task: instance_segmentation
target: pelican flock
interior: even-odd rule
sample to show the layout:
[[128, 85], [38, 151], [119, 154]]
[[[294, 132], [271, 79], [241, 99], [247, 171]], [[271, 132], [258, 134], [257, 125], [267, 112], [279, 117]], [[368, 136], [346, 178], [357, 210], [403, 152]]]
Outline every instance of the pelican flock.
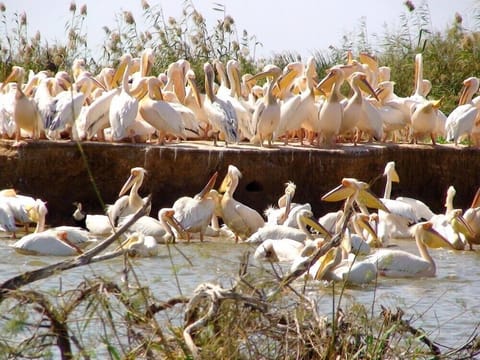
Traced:
[[[218, 59], [205, 62], [203, 70], [193, 69], [186, 59], [178, 59], [160, 73], [152, 74], [155, 52], [146, 48], [140, 60], [127, 53], [122, 56], [116, 68], [108, 67], [95, 74], [89, 72], [84, 61], [75, 61], [70, 72], [60, 71], [55, 74], [44, 71], [26, 76], [26, 69], [15, 65], [0, 86], [0, 136], [17, 147], [30, 141], [55, 141], [59, 140], [125, 142], [142, 142], [157, 146], [175, 146], [180, 143], [198, 141], [217, 146], [222, 142], [229, 147], [253, 146], [264, 151], [293, 144], [297, 146], [336, 147], [342, 144], [361, 146], [366, 143], [402, 142], [416, 144], [424, 142], [436, 147], [439, 134], [456, 146], [464, 138], [472, 138], [474, 146], [479, 146], [479, 102], [472, 99], [479, 88], [480, 81], [476, 76], [465, 79], [458, 107], [446, 117], [441, 111], [441, 99], [433, 100], [426, 98], [432, 83], [423, 78], [423, 61], [420, 55], [415, 57], [415, 86], [410, 97], [397, 96], [390, 77], [391, 68], [379, 65], [373, 57], [361, 53], [357, 61], [350, 55], [345, 63], [332, 66], [323, 77], [317, 74], [315, 60], [291, 62], [282, 68], [270, 63], [256, 74], [242, 73], [238, 61], [231, 59], [224, 64]], [[341, 246], [326, 254], [306, 274], [316, 280], [347, 281], [357, 284], [369, 283], [378, 276], [398, 276], [403, 277], [436, 276], [436, 253], [474, 247], [480, 243], [480, 206], [477, 197], [466, 211], [449, 206], [444, 214], [434, 214], [427, 205], [416, 199], [404, 197], [390, 198], [392, 186], [400, 181], [393, 164], [388, 162], [384, 174], [387, 179], [385, 193], [377, 195], [364, 180], [344, 176], [340, 185], [321, 197], [321, 201], [340, 202], [339, 211], [326, 214], [313, 214], [311, 203], [292, 204], [295, 184], [289, 182], [276, 208], [254, 209], [235, 193], [242, 180], [242, 171], [231, 163], [224, 170], [224, 178], [218, 189], [214, 189], [219, 170], [214, 173], [203, 190], [195, 196], [183, 196], [154, 215], [143, 216], [129, 228], [123, 247], [137, 256], [157, 256], [161, 251], [159, 244], [191, 242], [198, 233], [200, 241], [211, 241], [224, 229], [236, 243], [251, 247], [257, 260], [289, 262], [295, 266], [341, 230], [343, 222], [348, 221]], [[146, 175], [153, 183], [156, 177], [141, 166], [133, 166], [127, 180], [104, 213], [87, 214], [80, 203], [75, 204], [74, 221], [80, 228], [67, 226], [55, 228], [46, 227], [46, 202], [35, 197], [25, 197], [12, 189], [0, 190], [0, 229], [10, 237], [20, 237], [11, 248], [22, 255], [76, 256], [95, 239], [114, 233], [147, 201], [140, 194]], [[384, 247], [395, 243], [399, 238], [417, 245], [418, 254]], [[37, 226], [32, 233], [19, 236], [31, 223]], [[204, 92], [199, 89], [195, 80], [204, 78]]]
[[[386, 178], [384, 193], [376, 194], [367, 182], [351, 177], [343, 178], [340, 184], [320, 197], [319, 201], [339, 203], [339, 211], [315, 215], [309, 203], [293, 203], [297, 185], [291, 181], [286, 182], [284, 192], [278, 199], [276, 207], [267, 204], [259, 211], [240, 200], [236, 190], [242, 183], [242, 172], [233, 164], [205, 176], [206, 185], [198, 194], [181, 196], [169, 206], [161, 208], [156, 216], [147, 214], [132, 223], [115, 245], [109, 250], [113, 253], [121, 252], [140, 261], [145, 257], [160, 257], [168, 254], [167, 245], [190, 246], [198, 239], [198, 243], [217, 242], [226, 243], [230, 246], [242, 246], [252, 254], [252, 262], [256, 267], [277, 266], [293, 274], [301, 273], [298, 281], [310, 281], [322, 286], [326, 283], [341, 282], [346, 286], [374, 288], [378, 282], [394, 278], [413, 279], [437, 276], [445, 252], [471, 251], [480, 243], [479, 190], [467, 211], [453, 208], [455, 189], [451, 186], [447, 192], [445, 213], [435, 214], [425, 203], [410, 197], [391, 198], [392, 189], [400, 180], [394, 162], [387, 162], [382, 175]], [[46, 201], [20, 194], [12, 188], [0, 190], [0, 229], [9, 239], [14, 233], [18, 238], [9, 246], [15, 257], [70, 257], [81, 256], [91, 246], [119, 229], [145, 204], [146, 199], [141, 197], [141, 191], [148, 191], [145, 177], [152, 181], [155, 175], [142, 166], [133, 166], [130, 171], [128, 178], [104, 213], [88, 214], [81, 203], [76, 203], [72, 218], [77, 226], [66, 225], [54, 227], [48, 226]], [[313, 262], [316, 253], [338, 235], [341, 240], [340, 245], [333, 247]], [[216, 180], [219, 175], [225, 176], [216, 189]], [[31, 224], [36, 226], [32, 233], [28, 233]], [[399, 232], [399, 220], [405, 233]]]
[[[268, 64], [258, 73], [242, 73], [238, 60], [230, 59], [224, 63], [218, 59], [205, 62], [202, 73], [196, 73], [186, 59], [178, 59], [157, 75], [152, 73], [155, 57], [154, 49], [146, 48], [137, 59], [127, 52], [120, 57], [117, 67], [105, 67], [96, 74], [91, 73], [83, 59], [75, 59], [70, 71], [30, 73], [27, 80], [27, 69], [15, 65], [0, 86], [0, 135], [5, 139], [14, 139], [17, 146], [29, 141], [69, 139], [77, 141], [121, 141], [142, 142], [165, 146], [187, 141], [212, 141], [215, 146], [220, 139], [227, 145], [280, 146], [294, 143], [300, 146], [336, 146], [340, 144], [382, 143], [386, 142], [427, 143], [436, 146], [439, 135], [456, 146], [462, 140], [468, 138], [474, 146], [479, 146], [479, 102], [472, 98], [479, 88], [480, 80], [473, 76], [464, 80], [457, 107], [447, 116], [441, 111], [442, 99], [429, 99], [427, 95], [433, 84], [423, 77], [423, 54], [417, 54], [414, 59], [415, 72], [411, 96], [402, 97], [395, 94], [394, 84], [390, 79], [393, 69], [380, 65], [374, 57], [361, 52], [356, 60], [350, 51], [346, 61], [332, 66], [323, 78], [317, 72], [314, 57], [309, 58], [305, 63], [293, 61], [280, 68], [274, 64]], [[200, 90], [195, 81], [204, 77], [204, 92]]]

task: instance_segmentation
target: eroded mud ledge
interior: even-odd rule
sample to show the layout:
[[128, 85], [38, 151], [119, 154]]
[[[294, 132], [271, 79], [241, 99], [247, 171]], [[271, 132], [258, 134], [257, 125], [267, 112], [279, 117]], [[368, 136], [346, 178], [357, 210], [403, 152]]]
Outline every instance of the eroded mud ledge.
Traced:
[[[210, 142], [187, 142], [162, 146], [143, 144], [112, 144], [92, 142], [77, 143], [68, 141], [53, 142], [49, 141], [31, 142], [16, 148], [12, 147], [13, 141], [2, 140], [0, 144], [0, 188], [12, 187], [22, 194], [38, 197], [48, 202], [49, 212], [46, 223], [54, 225], [70, 223], [74, 201], [82, 201], [90, 213], [99, 213], [103, 210], [100, 198], [106, 203], [111, 203], [116, 199], [119, 190], [127, 178], [131, 167], [141, 166], [147, 169], [148, 175], [141, 189], [142, 196], [152, 193], [152, 216], [156, 216], [159, 208], [170, 207], [178, 197], [186, 195], [192, 196], [200, 191], [214, 170], [219, 171], [218, 187], [230, 163], [236, 165], [244, 175], [234, 196], [246, 204], [260, 211], [273, 204], [284, 191], [284, 183], [291, 180], [298, 185], [294, 202], [310, 202], [317, 216], [340, 207], [341, 203], [325, 203], [320, 200], [321, 196], [339, 184], [343, 177], [352, 177], [369, 182], [380, 176], [387, 161], [395, 161], [401, 182], [393, 185], [392, 196], [413, 196], [425, 202], [436, 212], [443, 212], [446, 191], [449, 185], [454, 185], [457, 191], [453, 207], [464, 208], [469, 206], [480, 182], [480, 150], [449, 145], [430, 146], [426, 145], [342, 145], [334, 149], [320, 149], [295, 145], [266, 149], [242, 144], [226, 148], [209, 146]], [[372, 188], [376, 194], [382, 195], [386, 179], [380, 178], [373, 183]]]

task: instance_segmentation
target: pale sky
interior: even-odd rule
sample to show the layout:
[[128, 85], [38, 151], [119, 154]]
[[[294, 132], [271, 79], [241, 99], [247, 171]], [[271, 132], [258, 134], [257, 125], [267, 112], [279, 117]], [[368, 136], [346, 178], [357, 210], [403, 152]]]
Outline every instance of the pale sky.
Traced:
[[[385, 28], [392, 32], [400, 27], [399, 15], [408, 13], [403, 0], [340, 0], [336, 1], [308, 0], [285, 1], [281, 0], [190, 0], [196, 8], [207, 20], [209, 30], [223, 14], [213, 10], [216, 2], [225, 5], [226, 14], [234, 18], [239, 34], [244, 29], [263, 43], [263, 47], [257, 48], [257, 57], [270, 57], [275, 53], [287, 51], [296, 52], [305, 57], [317, 50], [326, 51], [330, 45], [338, 47], [342, 45], [342, 36], [358, 30], [362, 21], [366, 23], [369, 39], [375, 34], [381, 35], [385, 34]], [[29, 26], [29, 36], [33, 36], [38, 29], [41, 33], [43, 40], [48, 39], [50, 43], [66, 43], [65, 24], [69, 18], [70, 0], [9, 0], [3, 2], [7, 9], [7, 19], [12, 19], [15, 12], [26, 12]], [[100, 58], [100, 46], [105, 38], [102, 28], [105, 24], [111, 28], [115, 26], [115, 16], [126, 10], [132, 11], [140, 31], [145, 29], [142, 25], [142, 9], [140, 0], [83, 0], [75, 1], [78, 10], [82, 4], [87, 4], [87, 29], [89, 45], [93, 58]], [[428, 4], [431, 21], [430, 30], [442, 31], [452, 24], [456, 11], [462, 16], [464, 27], [471, 29], [476, 23], [473, 15], [480, 6], [480, 0], [410, 0], [417, 7], [424, 3]], [[163, 10], [166, 17], [181, 18], [184, 1], [176, 0], [153, 1], [147, 0], [150, 5], [159, 5]]]

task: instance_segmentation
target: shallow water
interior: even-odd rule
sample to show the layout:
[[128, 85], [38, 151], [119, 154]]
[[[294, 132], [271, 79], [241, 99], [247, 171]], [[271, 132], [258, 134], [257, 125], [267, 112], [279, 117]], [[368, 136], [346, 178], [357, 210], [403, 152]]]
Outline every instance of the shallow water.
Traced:
[[[370, 306], [375, 299], [375, 314], [379, 313], [381, 305], [389, 307], [394, 311], [398, 305], [405, 311], [404, 319], [410, 319], [413, 327], [425, 329], [429, 338], [443, 345], [459, 346], [467, 340], [480, 320], [478, 307], [480, 295], [480, 253], [468, 251], [453, 251], [442, 249], [435, 249], [430, 251], [437, 264], [437, 276], [433, 278], [407, 279], [393, 279], [379, 278], [377, 285], [348, 288], [342, 301], [343, 306], [354, 300]], [[163, 247], [158, 257], [134, 259], [135, 269], [142, 281], [150, 286], [157, 299], [166, 300], [171, 297], [181, 295], [189, 296], [200, 283], [208, 281], [218, 283], [226, 287], [230, 286], [238, 272], [240, 260], [244, 252], [256, 248], [246, 244], [235, 244], [228, 240], [212, 239], [205, 242], [179, 243], [175, 246], [187, 257], [189, 261], [174, 247]], [[32, 284], [31, 287], [40, 287], [44, 290], [52, 289], [75, 287], [86, 277], [97, 275], [119, 280], [122, 276], [123, 260], [118, 258], [88, 266], [81, 267], [64, 272], [61, 277], [55, 276]], [[4, 237], [0, 239], [0, 251], [4, 254], [0, 267], [0, 282], [22, 272], [60, 261], [63, 258], [53, 257], [30, 256], [18, 254], [8, 246], [14, 242]], [[319, 297], [320, 311], [327, 315], [331, 314], [332, 304], [332, 286], [317, 282], [309, 284], [308, 295]], [[403, 240], [396, 243], [402, 248], [417, 253], [414, 241]], [[258, 266], [271, 267], [253, 262], [251, 271], [258, 271]], [[341, 287], [336, 284], [336, 291]]]

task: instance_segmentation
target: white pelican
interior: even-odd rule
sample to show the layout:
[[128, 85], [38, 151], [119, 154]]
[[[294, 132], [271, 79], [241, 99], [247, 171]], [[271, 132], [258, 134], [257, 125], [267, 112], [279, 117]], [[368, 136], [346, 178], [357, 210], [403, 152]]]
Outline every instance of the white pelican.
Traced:
[[94, 85], [102, 86], [90, 73], [84, 72], [73, 85], [74, 89], [72, 90], [66, 90], [58, 94], [54, 99], [55, 109], [53, 114], [47, 120], [45, 125], [47, 137], [54, 139], [59, 137], [59, 133], [68, 127], [72, 129], [71, 139], [75, 140], [79, 140], [79, 136], [75, 123], [84, 105], [92, 92]]
[[115, 75], [115, 78], [119, 77], [121, 72], [123, 76], [120, 92], [115, 94], [111, 100], [109, 112], [109, 120], [112, 131], [112, 141], [120, 141], [126, 138], [130, 134], [127, 134], [127, 129], [134, 123], [138, 110], [138, 100], [131, 95], [128, 82], [130, 67], [131, 69], [132, 58], [130, 54], [124, 54], [121, 59], [121, 63]]
[[367, 133], [369, 142], [373, 137], [380, 141], [383, 137], [383, 125], [381, 117], [377, 109], [368, 101], [364, 97], [362, 90], [378, 99], [376, 94], [369, 82], [367, 80], [367, 75], [361, 72], [354, 72], [349, 79], [350, 84], [354, 92], [354, 94], [348, 101], [344, 108], [344, 110], [341, 125], [339, 131], [340, 134], [347, 134], [352, 132], [357, 128], [357, 133], [354, 139], [354, 144], [356, 144], [360, 139], [362, 133]]
[[210, 179], [201, 192], [192, 197], [185, 196], [180, 198], [175, 201], [172, 207], [175, 212], [175, 217], [186, 232], [188, 242], [190, 242], [190, 234], [200, 232], [200, 241], [203, 242], [204, 236], [205, 233], [214, 213], [216, 203], [216, 199], [211, 196], [211, 191], [215, 184], [218, 174], [216, 171]]
[[238, 185], [239, 179], [242, 175], [238, 168], [233, 165], [229, 165], [227, 173], [220, 187], [219, 192], [223, 194], [221, 201], [221, 208], [222, 218], [224, 222], [231, 230], [235, 235], [235, 240], [237, 243], [239, 238], [243, 240], [250, 236], [265, 224], [263, 217], [255, 210], [246, 205], [239, 202], [233, 196]]
[[200, 93], [197, 83], [196, 78], [195, 72], [191, 69], [186, 72], [187, 88], [185, 100], [185, 105], [192, 110], [198, 123], [199, 128], [201, 129], [202, 133], [198, 135], [200, 137], [205, 135], [208, 133], [208, 129], [210, 125], [207, 114], [203, 105], [205, 100], [205, 94]]
[[[395, 201], [385, 200], [394, 207], [394, 203], [403, 202], [409, 207], [399, 204], [397, 210], [392, 209], [386, 204], [387, 208], [393, 212], [407, 218], [410, 223], [415, 223], [421, 221], [429, 220], [434, 214], [426, 204], [419, 200], [407, 197], [397, 197]], [[383, 199], [390, 199], [391, 196], [392, 182], [399, 182], [400, 180], [397, 172], [395, 168], [395, 162], [391, 161], [386, 164], [383, 175], [386, 177], [386, 181]]]
[[411, 123], [410, 128], [411, 143], [417, 143], [419, 139], [428, 135], [431, 140], [433, 145], [436, 145], [435, 134], [436, 136], [437, 121], [438, 115], [437, 111], [441, 103], [441, 99], [434, 101], [425, 101], [412, 107]]
[[150, 257], [157, 256], [159, 252], [159, 245], [154, 236], [145, 235], [140, 232], [134, 232], [128, 236], [127, 240], [124, 241], [116, 250], [122, 249], [126, 249], [129, 256], [136, 257]]
[[10, 83], [0, 89], [0, 137], [5, 138], [12, 139], [15, 133], [16, 127], [13, 114], [14, 112], [14, 108], [16, 92], [17, 83]]
[[289, 262], [294, 260], [301, 255], [305, 245], [301, 242], [291, 239], [286, 238], [277, 240], [273, 239], [268, 239], [259, 244], [256, 249], [254, 253], [254, 259], [259, 260], [274, 262]]
[[254, 111], [254, 107], [249, 104], [242, 96], [240, 73], [240, 66], [238, 61], [234, 59], [229, 59], [226, 66], [227, 75], [231, 88], [231, 102], [235, 110], [237, 115], [240, 140], [245, 139], [251, 140], [254, 135], [254, 129], [252, 123], [252, 115]]
[[16, 81], [16, 91], [13, 106], [13, 118], [16, 126], [15, 135], [15, 145], [20, 145], [21, 130], [28, 132], [31, 136], [32, 139], [38, 139], [42, 130], [42, 120], [36, 104], [33, 99], [28, 97], [23, 93], [22, 88], [25, 74], [25, 70], [21, 67], [17, 66], [13, 66], [12, 71], [8, 77], [5, 80], [0, 89], [1, 91], [7, 83], [11, 81]]
[[323, 201], [334, 202], [347, 199], [344, 207], [344, 211], [353, 205], [354, 200], [364, 213], [368, 213], [367, 208], [373, 208], [389, 212], [387, 208], [380, 200], [370, 189], [368, 183], [352, 178], [343, 178], [340, 185], [330, 191], [321, 198]]
[[376, 264], [379, 275], [387, 277], [434, 277], [436, 274], [436, 266], [434, 261], [427, 249], [427, 246], [434, 248], [442, 247], [452, 249], [451, 244], [437, 232], [432, 227], [432, 222], [424, 222], [414, 225], [412, 229], [420, 256], [408, 252], [403, 250], [395, 249], [379, 249], [373, 254], [367, 257], [366, 261]]
[[107, 215], [99, 214], [87, 214], [83, 209], [82, 203], [76, 201], [74, 204], [76, 208], [72, 216], [77, 226], [78, 226], [89, 231], [92, 235], [99, 236], [109, 235], [113, 232], [112, 223]]
[[149, 77], [147, 81], [148, 91], [148, 95], [143, 98], [140, 102], [139, 111], [143, 119], [157, 130], [158, 135], [157, 144], [164, 144], [167, 135], [172, 135], [186, 140], [187, 137], [184, 125], [180, 113], [169, 103], [163, 100], [163, 98], [160, 86], [160, 81], [154, 77]]
[[445, 128], [447, 133], [447, 141], [453, 141], [456, 146], [458, 142], [462, 137], [466, 136], [470, 137], [473, 128], [474, 128], [476, 119], [479, 117], [479, 109], [472, 101], [473, 95], [479, 90], [480, 84], [480, 79], [476, 77], [471, 77], [463, 81], [463, 85], [458, 103], [459, 104], [448, 116], [445, 124]]
[[[119, 219], [127, 215], [133, 214], [141, 208], [144, 203], [144, 199], [141, 198], [138, 192], [143, 182], [146, 171], [143, 167], [135, 167], [131, 169], [129, 177], [123, 186], [119, 193], [119, 197], [113, 205], [108, 206], [107, 214], [115, 226], [117, 224]], [[129, 195], [123, 195], [130, 189], [131, 189]]]
[[334, 145], [342, 123], [344, 109], [341, 103], [340, 88], [343, 83], [345, 78], [344, 73], [340, 68], [334, 67], [329, 71], [327, 75], [317, 86], [317, 88], [322, 88], [326, 84], [330, 84], [333, 80], [333, 88], [329, 89], [331, 91], [318, 112], [318, 118], [314, 125], [314, 131], [317, 132], [317, 145], [320, 146], [320, 139], [322, 136], [328, 147]]
[[267, 219], [267, 224], [284, 224], [285, 221], [290, 214], [292, 203], [292, 199], [295, 193], [296, 187], [294, 183], [290, 181], [285, 184], [285, 189], [284, 193], [278, 200], [278, 208], [270, 207], [263, 212]]
[[[290, 239], [298, 242], [305, 243], [307, 239], [312, 239], [316, 236], [321, 236], [325, 237], [328, 233], [314, 218], [313, 213], [309, 210], [302, 210], [297, 213], [297, 219], [298, 227], [291, 227], [286, 225], [272, 224], [265, 224], [247, 238], [246, 243], [260, 243], [268, 239], [273, 240]], [[319, 235], [313, 234], [307, 229], [307, 225], [318, 232]]]
[[478, 189], [475, 195], [471, 205], [464, 213], [463, 216], [464, 219], [473, 233], [473, 237], [467, 238], [470, 250], [473, 250], [473, 244], [480, 245], [480, 189]]
[[396, 142], [398, 139], [397, 133], [400, 131], [405, 130], [410, 121], [411, 113], [411, 107], [414, 102], [410, 98], [400, 97], [394, 93], [394, 81], [381, 81], [375, 91], [379, 100], [378, 109], [382, 118], [384, 131], [384, 141], [392, 134], [392, 141]]
[[104, 134], [103, 130], [110, 126], [109, 119], [110, 104], [113, 98], [120, 93], [119, 87], [105, 92], [93, 100], [91, 104], [87, 106], [85, 112], [79, 115], [84, 117], [84, 130], [86, 139], [90, 140], [96, 136], [96, 140], [104, 140]]
[[230, 102], [222, 100], [216, 96], [213, 90], [214, 71], [212, 65], [208, 62], [204, 64], [206, 97], [203, 105], [213, 130], [215, 132], [214, 145], [216, 145], [219, 136], [223, 137], [226, 146], [229, 143], [236, 143], [239, 141], [238, 132], [238, 119], [235, 110]]
[[308, 275], [317, 280], [321, 280], [337, 282], [344, 282], [348, 284], [360, 285], [372, 282], [377, 276], [377, 270], [375, 264], [366, 261], [362, 261], [352, 254], [346, 258], [343, 257], [343, 249], [340, 247], [332, 248], [315, 263], [310, 267]]
[[[44, 221], [46, 219], [37, 216], [38, 210], [44, 207], [46, 212], [46, 203], [40, 199], [36, 199], [30, 196], [17, 194], [14, 189], [6, 189], [1, 191], [0, 201], [8, 208], [9, 213], [13, 216], [16, 223], [21, 224], [24, 228], [25, 232], [28, 232], [28, 226], [32, 223], [36, 223], [37, 229], [42, 232], [45, 224]], [[15, 232], [13, 232], [13, 238], [15, 238]]]
[[400, 180], [397, 172], [395, 168], [395, 162], [391, 161], [386, 164], [383, 175], [386, 177], [386, 183], [383, 198], [380, 199], [385, 206], [389, 209], [389, 213], [379, 210], [378, 215], [377, 233], [381, 244], [386, 245], [390, 239], [397, 238], [411, 238], [412, 236], [409, 226], [420, 221], [415, 210], [409, 202], [405, 201], [401, 201], [394, 199], [390, 199], [391, 195], [392, 182], [399, 182]]
[[264, 71], [254, 76], [252, 79], [256, 79], [260, 77], [269, 76], [273, 77], [269, 81], [267, 90], [262, 101], [257, 106], [252, 116], [252, 125], [255, 130], [254, 132], [254, 136], [250, 141], [254, 143], [260, 141], [260, 146], [264, 147], [264, 141], [267, 140], [268, 146], [271, 148], [274, 134], [280, 121], [280, 103], [273, 93], [273, 89], [277, 83], [277, 79], [281, 76], [282, 70], [276, 66], [273, 65]]
[[30, 255], [57, 256], [74, 256], [82, 253], [81, 248], [74, 244], [68, 237], [68, 233], [65, 231], [46, 231], [38, 233], [34, 233], [26, 235], [12, 245], [11, 246], [14, 250], [21, 254]]
[[18, 231], [13, 213], [10, 208], [8, 204], [2, 199], [0, 199], [0, 230], [3, 231], [12, 233], [12, 236], [15, 236], [16, 232]]
[[[282, 101], [281, 106], [280, 122], [274, 134], [274, 140], [284, 135], [284, 144], [288, 144], [288, 132], [297, 131], [303, 127], [311, 130], [317, 117], [317, 109], [315, 106], [314, 82], [313, 77], [316, 76], [315, 61], [313, 57], [310, 57], [307, 62], [307, 66], [305, 70], [305, 77], [306, 89], [299, 94], [294, 95]], [[287, 76], [290, 74], [298, 79], [301, 75], [300, 70], [304, 68], [302, 63], [290, 63], [287, 67], [288, 71]], [[285, 75], [281, 75], [283, 80]], [[303, 136], [300, 140], [303, 142]]]

